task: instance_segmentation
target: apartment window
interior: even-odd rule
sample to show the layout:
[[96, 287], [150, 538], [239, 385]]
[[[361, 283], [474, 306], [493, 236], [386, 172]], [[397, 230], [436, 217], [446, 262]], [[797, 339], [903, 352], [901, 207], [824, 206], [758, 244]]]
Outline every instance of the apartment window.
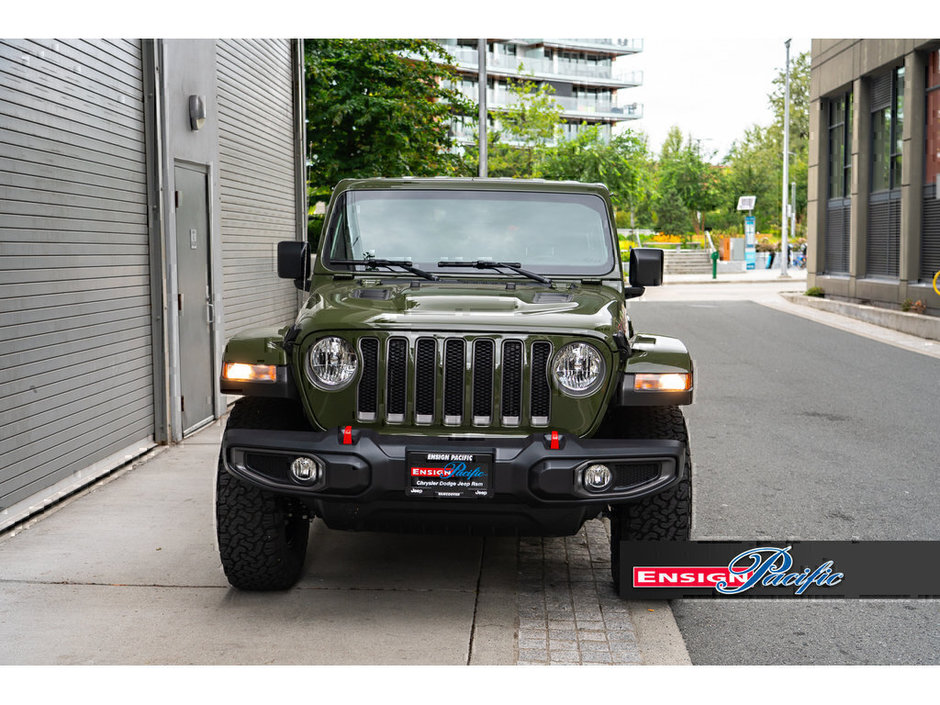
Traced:
[[872, 168], [868, 218], [867, 259], [867, 274], [871, 276], [897, 278], [899, 273], [900, 223], [900, 198], [903, 124], [904, 116], [904, 67], [898, 67], [871, 80], [871, 160]]
[[904, 68], [899, 68], [872, 81], [872, 184], [871, 191], [875, 192], [900, 188], [901, 178]]
[[847, 274], [849, 270], [851, 159], [852, 96], [850, 91], [828, 100], [829, 176], [825, 249], [825, 269], [826, 273]]
[[851, 177], [851, 135], [852, 113], [852, 93], [847, 93], [829, 100], [829, 199], [849, 197]]
[[930, 52], [928, 59], [926, 90], [925, 169], [925, 181], [922, 216], [922, 231], [920, 269], [919, 276], [921, 280], [931, 281], [940, 267], [940, 188], [940, 120], [940, 49]]

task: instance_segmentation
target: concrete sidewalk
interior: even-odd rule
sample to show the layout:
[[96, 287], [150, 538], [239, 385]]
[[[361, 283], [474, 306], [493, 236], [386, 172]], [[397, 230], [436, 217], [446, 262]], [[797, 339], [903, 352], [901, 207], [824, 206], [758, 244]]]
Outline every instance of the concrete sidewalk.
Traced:
[[805, 290], [805, 284], [807, 277], [807, 270], [792, 267], [788, 269], [788, 277], [781, 277], [779, 268], [769, 269], [758, 269], [734, 272], [718, 272], [714, 280], [710, 274], [666, 274], [663, 281], [664, 285], [677, 284], [742, 283], [765, 283], [770, 282], [791, 283], [795, 289]]
[[[480, 539], [362, 535], [331, 532], [318, 522], [313, 525], [306, 576], [295, 589], [281, 593], [246, 593], [230, 589], [221, 570], [214, 538], [214, 476], [222, 425], [217, 422], [206, 430], [103, 483], [0, 542], [0, 664], [467, 664], [484, 542]], [[512, 631], [501, 645], [508, 660], [512, 655]]]
[[156, 451], [0, 538], [0, 664], [335, 664], [486, 665], [528, 663], [688, 664], [689, 659], [668, 603], [626, 603], [615, 596], [610, 579], [605, 522], [593, 520], [576, 537], [527, 540], [521, 549], [519, 539], [334, 532], [314, 521], [305, 575], [294, 589], [277, 593], [245, 593], [230, 588], [221, 570], [214, 532], [214, 477], [223, 422], [217, 422], [176, 446]]

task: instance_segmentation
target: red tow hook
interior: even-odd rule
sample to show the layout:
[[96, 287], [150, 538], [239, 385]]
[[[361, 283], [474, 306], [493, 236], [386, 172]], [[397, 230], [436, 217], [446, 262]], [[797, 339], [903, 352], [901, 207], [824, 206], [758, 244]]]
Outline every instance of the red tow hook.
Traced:
[[342, 436], [342, 443], [345, 445], [353, 445], [352, 430], [352, 426], [347, 426], [343, 429]]
[[559, 439], [559, 434], [556, 430], [551, 432], [550, 449], [553, 450], [558, 450], [560, 446]]

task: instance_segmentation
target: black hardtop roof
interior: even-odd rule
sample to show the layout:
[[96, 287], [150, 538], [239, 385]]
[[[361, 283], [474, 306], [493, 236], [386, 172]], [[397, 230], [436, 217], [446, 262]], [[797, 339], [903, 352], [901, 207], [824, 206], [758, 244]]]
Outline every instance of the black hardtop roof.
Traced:
[[609, 192], [606, 186], [600, 183], [585, 183], [573, 181], [555, 181], [538, 179], [490, 178], [422, 177], [393, 178], [343, 179], [334, 190], [334, 195], [350, 190], [395, 189], [441, 189], [495, 191], [536, 191], [552, 193], [581, 193], [597, 195], [608, 200]]

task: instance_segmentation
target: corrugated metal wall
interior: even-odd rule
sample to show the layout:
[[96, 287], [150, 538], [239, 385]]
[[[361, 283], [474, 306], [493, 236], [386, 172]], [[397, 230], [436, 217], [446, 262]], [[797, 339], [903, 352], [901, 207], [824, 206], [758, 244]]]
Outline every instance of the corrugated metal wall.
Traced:
[[827, 204], [827, 214], [825, 240], [825, 273], [849, 274], [850, 234], [850, 199], [830, 199]]
[[131, 446], [146, 445], [153, 433], [153, 410], [148, 225], [142, 66], [140, 41], [4, 41], [0, 41], [0, 511]]
[[924, 190], [922, 209], [921, 255], [919, 276], [922, 281], [932, 282], [936, 272], [940, 271], [940, 200], [936, 195], [936, 184], [929, 184]]
[[220, 178], [225, 330], [227, 338], [245, 328], [291, 322], [297, 311], [297, 293], [291, 282], [276, 279], [276, 242], [296, 239], [296, 203], [294, 173], [284, 166], [294, 160], [294, 114], [292, 110], [292, 54], [290, 40], [233, 40], [219, 42], [217, 46], [218, 104], [220, 139]]
[[871, 194], [870, 198], [868, 212], [867, 255], [866, 275], [894, 278], [899, 277], [900, 225], [901, 193], [899, 189]]

